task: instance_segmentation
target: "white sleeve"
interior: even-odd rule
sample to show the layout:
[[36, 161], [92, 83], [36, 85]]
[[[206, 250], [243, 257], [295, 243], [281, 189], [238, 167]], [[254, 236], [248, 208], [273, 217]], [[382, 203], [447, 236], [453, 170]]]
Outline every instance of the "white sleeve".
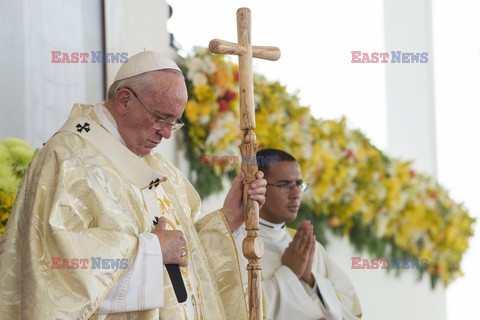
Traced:
[[139, 240], [139, 247], [136, 254], [128, 264], [128, 269], [124, 271], [116, 283], [109, 291], [97, 310], [95, 314], [103, 314], [125, 312], [153, 309], [163, 307], [164, 302], [163, 283], [163, 258], [160, 244], [156, 235], [152, 233], [143, 233], [138, 236]]
[[321, 302], [321, 301], [318, 296], [319, 289], [315, 279], [313, 288], [304, 281], [300, 279], [300, 281], [306, 292], [314, 302], [315, 301], [317, 300]]
[[320, 319], [325, 316], [326, 311], [318, 297], [312, 289], [306, 290], [302, 283], [292, 271], [286, 266], [281, 266], [270, 279], [266, 279], [262, 282], [264, 297], [265, 295], [266, 319], [285, 320], [292, 320], [292, 315], [300, 319]]
[[314, 265], [312, 270], [316, 283], [324, 301], [328, 307], [333, 319], [343, 319], [348, 320], [359, 319], [361, 316], [361, 309], [359, 301], [352, 284], [345, 274], [328, 255], [323, 247], [317, 242]]

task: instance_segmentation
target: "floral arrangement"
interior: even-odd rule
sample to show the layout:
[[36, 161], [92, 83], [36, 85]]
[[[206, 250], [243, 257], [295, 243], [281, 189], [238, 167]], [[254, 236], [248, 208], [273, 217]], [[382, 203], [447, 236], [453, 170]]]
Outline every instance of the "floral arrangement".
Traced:
[[239, 113], [238, 106], [239, 102], [238, 89], [238, 67], [229, 61], [224, 60], [222, 56], [215, 56], [207, 55], [205, 49], [197, 49], [204, 52], [184, 61], [180, 66], [187, 79], [187, 87], [190, 97], [185, 109], [184, 117], [186, 137], [187, 153], [191, 170], [195, 174], [192, 178], [196, 186], [201, 186], [200, 195], [203, 197], [222, 190], [222, 177], [226, 175], [233, 176], [238, 172], [238, 168], [227, 166], [203, 166], [202, 162], [206, 155], [217, 155], [239, 157], [241, 153], [235, 143], [239, 140], [240, 131], [237, 124]]
[[22, 178], [26, 170], [28, 165], [33, 157], [34, 153], [31, 147], [25, 142], [19, 139], [13, 138], [6, 138], [0, 141], [0, 235], [4, 232], [7, 221], [14, 202], [15, 196]]
[[[325, 232], [328, 228], [338, 234], [347, 235], [357, 250], [366, 250], [378, 258], [398, 257], [428, 259], [428, 269], [419, 271], [419, 276], [428, 271], [433, 286], [441, 279], [445, 285], [461, 275], [460, 261], [468, 246], [468, 240], [473, 234], [473, 219], [462, 205], [453, 201], [446, 190], [437, 184], [435, 180], [412, 169], [411, 163], [388, 157], [374, 146], [360, 131], [348, 129], [345, 118], [338, 121], [316, 119], [311, 116], [309, 108], [300, 105], [298, 97], [287, 92], [286, 87], [278, 82], [267, 81], [263, 76], [254, 75], [256, 115], [256, 132], [259, 148], [269, 147], [282, 149], [294, 155], [299, 162], [304, 176], [311, 186], [307, 191], [297, 219], [294, 225], [307, 218], [314, 222], [316, 235], [320, 242], [326, 243]], [[241, 168], [220, 162], [213, 166], [201, 165], [206, 154], [239, 158], [240, 131], [238, 117], [238, 67], [223, 55], [211, 55], [205, 48], [195, 48], [195, 53], [181, 62], [186, 79], [190, 98], [187, 104], [184, 116], [185, 127], [184, 138], [194, 183], [202, 198], [221, 190], [223, 177], [235, 175]]]

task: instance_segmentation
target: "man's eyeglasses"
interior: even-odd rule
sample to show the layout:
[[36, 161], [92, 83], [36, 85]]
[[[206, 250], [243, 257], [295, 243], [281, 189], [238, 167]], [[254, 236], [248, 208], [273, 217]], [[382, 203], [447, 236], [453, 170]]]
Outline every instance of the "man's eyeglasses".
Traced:
[[287, 194], [288, 194], [292, 191], [294, 187], [298, 187], [300, 191], [300, 192], [304, 192], [308, 187], [309, 185], [303, 181], [299, 180], [297, 181], [284, 182], [277, 184], [271, 184], [267, 183], [267, 185], [272, 186], [279, 188], [280, 193]]
[[170, 128], [172, 132], [177, 130], [183, 127], [184, 125], [183, 121], [180, 119], [175, 120], [174, 122], [170, 122], [149, 111], [147, 107], [144, 104], [136, 93], [135, 91], [128, 87], [124, 87], [127, 89], [131, 91], [134, 96], [140, 103], [143, 107], [149, 114], [154, 122], [154, 123], [153, 127], [158, 130], [162, 128], [158, 125], [164, 125]]

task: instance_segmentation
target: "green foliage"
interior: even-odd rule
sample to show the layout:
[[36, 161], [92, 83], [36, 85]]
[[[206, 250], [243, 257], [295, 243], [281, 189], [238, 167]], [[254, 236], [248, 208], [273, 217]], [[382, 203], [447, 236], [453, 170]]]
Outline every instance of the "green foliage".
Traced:
[[15, 197], [17, 191], [21, 180], [28, 166], [34, 155], [32, 148], [24, 141], [16, 138], [9, 137], [0, 141], [0, 235], [4, 231]]

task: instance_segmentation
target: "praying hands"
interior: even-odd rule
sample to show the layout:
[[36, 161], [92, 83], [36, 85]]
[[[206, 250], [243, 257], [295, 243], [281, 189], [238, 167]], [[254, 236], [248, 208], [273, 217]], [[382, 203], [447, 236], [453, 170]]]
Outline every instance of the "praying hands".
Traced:
[[315, 281], [311, 271], [312, 271], [312, 267], [315, 248], [315, 237], [313, 231], [313, 224], [307, 220], [301, 223], [292, 241], [286, 249], [282, 258], [282, 264], [290, 268], [297, 276], [308, 284], [313, 287]]

